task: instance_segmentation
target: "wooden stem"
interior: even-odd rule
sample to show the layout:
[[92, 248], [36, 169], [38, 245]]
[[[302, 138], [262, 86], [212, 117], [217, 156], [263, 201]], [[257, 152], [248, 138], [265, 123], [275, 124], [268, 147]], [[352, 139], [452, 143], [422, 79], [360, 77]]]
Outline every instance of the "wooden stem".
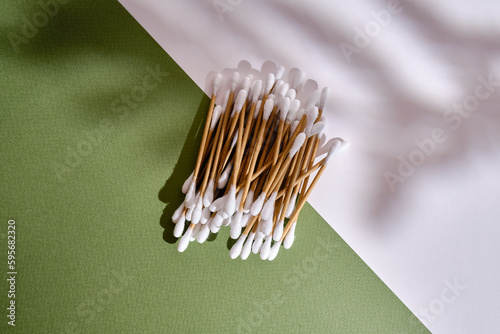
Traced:
[[294, 222], [296, 221], [300, 212], [302, 208], [305, 204], [312, 191], [318, 182], [327, 166], [326, 164], [323, 164], [312, 182], [310, 186], [305, 193], [300, 199], [295, 209], [286, 226], [282, 236], [281, 241], [283, 241]]
[[215, 107], [216, 94], [212, 94], [212, 95], [207, 116], [205, 123], [204, 131], [202, 136], [202, 140], [200, 144], [200, 148], [198, 154], [194, 172], [193, 175], [193, 180], [196, 180], [197, 177], [199, 172], [204, 154], [209, 128], [210, 130], [211, 120], [213, 115], [214, 105]]

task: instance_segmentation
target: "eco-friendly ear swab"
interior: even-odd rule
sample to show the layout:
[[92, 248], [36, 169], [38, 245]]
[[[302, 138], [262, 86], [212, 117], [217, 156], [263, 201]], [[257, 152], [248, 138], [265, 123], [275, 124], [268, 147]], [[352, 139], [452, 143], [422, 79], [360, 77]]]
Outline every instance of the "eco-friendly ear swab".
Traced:
[[197, 158], [196, 165], [193, 174], [190, 187], [188, 189], [185, 200], [185, 204], [187, 207], [191, 207], [193, 203], [195, 195], [195, 189], [196, 181], [201, 165], [202, 159], [204, 154], [207, 137], [210, 126], [216, 99], [221, 84], [222, 78], [221, 74], [217, 74], [213, 82], [213, 91], [208, 112], [203, 133], [199, 151]]
[[[220, 92], [222, 76], [218, 74], [213, 81], [213, 91], [198, 153], [193, 171], [183, 184], [181, 189], [185, 196], [183, 203], [175, 210], [172, 219], [175, 224], [173, 235], [179, 239], [178, 250], [183, 253], [191, 241], [205, 242], [211, 234], [226, 226], [230, 227], [230, 238], [237, 240], [230, 251], [230, 258], [247, 259], [252, 252], [259, 255], [262, 260], [275, 260], [282, 244], [287, 249], [294, 241], [298, 215], [326, 167], [328, 160], [339, 151], [343, 141], [335, 139], [327, 156], [315, 164], [324, 126], [323, 110], [329, 95], [329, 88], [309, 93], [302, 91], [306, 79], [304, 72], [297, 70], [291, 77], [289, 82], [283, 82], [284, 67], [277, 67], [275, 72], [266, 74], [264, 80], [253, 80], [253, 75], [246, 75], [240, 84], [240, 73], [233, 73], [226, 91]], [[221, 105], [214, 105], [219, 92], [225, 96]], [[309, 178], [316, 173], [312, 183], [308, 184]], [[190, 223], [186, 230], [186, 221]]]
[[[322, 165], [315, 177], [313, 181], [305, 193], [300, 199], [297, 205], [293, 214], [290, 218], [289, 222], [285, 228], [283, 234], [285, 237], [292, 225], [296, 220], [300, 211], [310, 195], [312, 191], [318, 182], [327, 165], [329, 160], [335, 155], [340, 148], [342, 143], [340, 141], [336, 141], [332, 146], [329, 151], [327, 156], [324, 160]], [[284, 238], [282, 236], [282, 241]]]

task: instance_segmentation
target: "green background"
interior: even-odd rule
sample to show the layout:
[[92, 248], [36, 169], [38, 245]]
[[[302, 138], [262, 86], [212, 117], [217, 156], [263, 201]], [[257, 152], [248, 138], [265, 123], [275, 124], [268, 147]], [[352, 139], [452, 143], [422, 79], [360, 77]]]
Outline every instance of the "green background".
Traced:
[[[172, 237], [171, 214], [182, 200], [180, 186], [193, 168], [208, 98], [127, 12], [120, 4], [114, 1], [73, 1], [59, 5], [58, 11], [44, 23], [40, 3], [32, 1], [3, 1], [0, 7], [0, 50], [1, 230], [1, 332], [38, 333], [228, 333], [239, 332], [282, 333], [417, 333], [428, 332], [398, 299], [309, 205], [302, 212], [294, 246], [288, 251], [282, 250], [274, 262], [262, 261], [254, 254], [246, 261], [229, 259], [227, 229], [223, 229], [215, 239], [202, 245], [193, 242], [183, 254], [178, 253]], [[7, 325], [7, 222], [16, 219], [17, 255], [16, 328]], [[141, 101], [128, 108], [118, 99], [140, 90], [149, 68], [168, 73], [154, 89], [146, 92]], [[26, 21], [40, 25], [28, 38], [22, 37]], [[67, 167], [68, 152], [78, 150], [83, 153]]]

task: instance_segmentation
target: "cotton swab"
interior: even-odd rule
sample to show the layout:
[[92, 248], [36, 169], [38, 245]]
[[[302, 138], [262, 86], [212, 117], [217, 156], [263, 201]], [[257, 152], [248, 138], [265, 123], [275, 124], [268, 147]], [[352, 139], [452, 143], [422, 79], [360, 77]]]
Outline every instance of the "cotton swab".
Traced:
[[222, 74], [217, 74], [213, 82], [213, 93], [211, 99], [209, 108], [206, 120], [199, 151], [197, 158], [195, 167], [191, 181], [191, 183], [186, 194], [185, 203], [186, 207], [192, 206], [194, 199], [195, 195], [195, 191], [196, 181], [201, 165], [204, 152], [206, 148], [205, 147], [210, 126], [216, 98], [221, 84], [222, 78]]
[[327, 156], [324, 160], [322, 165], [315, 177], [313, 181], [305, 193], [300, 199], [297, 205], [293, 214], [290, 218], [289, 222], [285, 228], [284, 233], [283, 231], [282, 241], [290, 229], [292, 224], [295, 222], [298, 217], [298, 215], [303, 206], [306, 202], [312, 191], [318, 182], [328, 163], [329, 159], [331, 159], [335, 153], [337, 153], [340, 148], [342, 144], [338, 139], [332, 146], [329, 151]]
[[[283, 81], [284, 67], [277, 67], [275, 73], [268, 73], [263, 81], [250, 75], [245, 77], [239, 86], [240, 73], [234, 72], [221, 105], [214, 105], [220, 89], [222, 78], [220, 74], [213, 79], [213, 91], [194, 170], [184, 183], [181, 190], [186, 195], [184, 201], [174, 212], [171, 220], [176, 224], [173, 235], [179, 239], [178, 250], [183, 253], [191, 241], [205, 242], [211, 233], [216, 233], [225, 226], [230, 227], [230, 238], [237, 240], [230, 251], [230, 258], [247, 259], [251, 253], [259, 254], [261, 260], [275, 260], [282, 245], [288, 250], [295, 238], [295, 229], [299, 213], [325, 169], [328, 161], [338, 150], [340, 141], [334, 142], [327, 156], [315, 164], [315, 160], [320, 144], [321, 133], [324, 126], [322, 115], [330, 90], [325, 87], [321, 92], [315, 91], [301, 101], [306, 93], [302, 91], [305, 81], [305, 73], [299, 69], [289, 77], [290, 82]], [[316, 173], [312, 183], [308, 185], [309, 177]], [[189, 227], [185, 230], [186, 222], [190, 222]]]

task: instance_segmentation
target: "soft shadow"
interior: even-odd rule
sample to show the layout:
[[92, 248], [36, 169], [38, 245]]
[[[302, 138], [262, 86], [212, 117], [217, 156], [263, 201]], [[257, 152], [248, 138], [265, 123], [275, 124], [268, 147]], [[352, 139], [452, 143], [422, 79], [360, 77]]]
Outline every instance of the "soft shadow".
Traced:
[[[184, 194], [180, 191], [184, 182], [190, 175], [195, 165], [197, 154], [203, 133], [203, 127], [206, 115], [210, 102], [210, 98], [204, 94], [200, 103], [192, 124], [182, 148], [180, 156], [182, 157], [176, 164], [171, 174], [159, 192], [158, 196], [159, 200], [166, 204], [160, 219], [160, 224], [164, 229], [163, 237], [165, 241], [172, 244], [178, 240], [173, 236], [173, 232], [175, 225], [171, 219], [174, 212], [182, 203], [184, 199]], [[187, 223], [185, 229], [190, 225]]]

